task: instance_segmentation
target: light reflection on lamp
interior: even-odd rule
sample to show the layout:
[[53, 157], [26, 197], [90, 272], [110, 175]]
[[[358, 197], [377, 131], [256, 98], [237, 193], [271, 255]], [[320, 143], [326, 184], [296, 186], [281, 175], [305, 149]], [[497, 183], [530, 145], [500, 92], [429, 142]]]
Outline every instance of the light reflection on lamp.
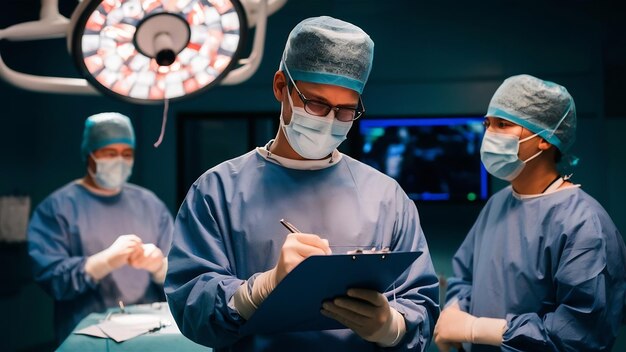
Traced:
[[71, 41], [71, 50], [78, 65], [90, 82], [102, 91], [139, 103], [159, 102], [165, 99], [175, 99], [201, 91], [220, 81], [236, 63], [241, 52], [247, 27], [244, 10], [237, 0], [84, 0], [72, 16], [73, 31]]

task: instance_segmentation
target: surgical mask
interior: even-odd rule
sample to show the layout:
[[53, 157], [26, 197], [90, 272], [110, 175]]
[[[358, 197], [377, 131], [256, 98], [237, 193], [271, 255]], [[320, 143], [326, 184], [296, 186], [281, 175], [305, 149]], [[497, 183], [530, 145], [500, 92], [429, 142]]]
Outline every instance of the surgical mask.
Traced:
[[124, 159], [123, 157], [107, 158], [96, 159], [92, 153], [92, 157], [96, 164], [96, 172], [94, 173], [89, 170], [89, 172], [97, 185], [102, 188], [109, 190], [119, 190], [126, 183], [132, 172], [133, 161]]
[[291, 122], [286, 126], [281, 110], [281, 125], [289, 143], [296, 153], [307, 159], [322, 159], [330, 154], [345, 140], [352, 125], [352, 121], [346, 122], [339, 121], [333, 117], [334, 111], [330, 112], [329, 116], [321, 117], [309, 114], [302, 107], [294, 107], [290, 94], [288, 94], [289, 103], [292, 111]]
[[481, 147], [481, 159], [487, 171], [492, 175], [496, 177], [507, 181], [511, 181], [517, 177], [522, 171], [527, 163], [541, 154], [542, 150], [524, 161], [519, 159], [518, 154], [520, 144], [539, 135], [535, 134], [520, 140], [516, 135], [492, 132], [487, 130], [484, 135]]

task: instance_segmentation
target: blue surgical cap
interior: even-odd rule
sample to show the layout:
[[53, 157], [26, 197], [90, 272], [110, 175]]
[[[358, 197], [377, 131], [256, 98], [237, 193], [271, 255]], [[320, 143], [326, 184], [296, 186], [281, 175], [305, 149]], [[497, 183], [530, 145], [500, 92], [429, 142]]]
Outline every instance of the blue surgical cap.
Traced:
[[86, 119], [81, 147], [81, 151], [84, 159], [91, 153], [96, 150], [111, 144], [122, 143], [130, 145], [133, 149], [135, 146], [135, 137], [133, 127], [128, 117], [119, 113], [111, 112], [94, 114]]
[[562, 152], [566, 152], [571, 147], [575, 140], [576, 124], [576, 110], [573, 98], [563, 86], [528, 75], [517, 75], [506, 79], [496, 91], [492, 98], [486, 115], [505, 119], [522, 126], [537, 134], [556, 147]]
[[374, 43], [362, 29], [350, 23], [326, 16], [306, 19], [299, 23], [291, 32], [288, 38], [280, 65], [280, 69], [284, 72], [286, 64], [288, 72], [294, 81], [302, 81], [340, 86], [362, 93], [372, 67], [374, 48]]

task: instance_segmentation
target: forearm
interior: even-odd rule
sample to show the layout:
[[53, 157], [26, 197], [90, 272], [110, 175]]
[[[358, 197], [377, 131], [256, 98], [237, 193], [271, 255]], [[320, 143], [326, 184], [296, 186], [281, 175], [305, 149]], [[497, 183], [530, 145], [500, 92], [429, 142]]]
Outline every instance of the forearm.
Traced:
[[233, 296], [233, 304], [235, 308], [244, 319], [249, 319], [254, 313], [258, 307], [273, 290], [275, 288], [276, 276], [275, 268], [273, 269], [254, 276], [244, 282], [237, 290]]
[[227, 304], [237, 288], [241, 285], [242, 281], [233, 277], [211, 274], [204, 274], [192, 279], [183, 278], [170, 269], [165, 284], [165, 290], [172, 313], [182, 333], [195, 342], [215, 348], [232, 345], [240, 338], [238, 332], [241, 325], [245, 322], [239, 315], [232, 305]]
[[95, 287], [96, 283], [89, 277], [85, 270], [86, 257], [70, 257], [51, 264], [42, 271], [37, 271], [36, 267], [35, 280], [56, 300], [63, 301], [75, 299], [79, 295]]
[[164, 283], [166, 274], [167, 273], [168, 263], [167, 257], [163, 258], [161, 267], [156, 271], [152, 274], [152, 278], [153, 282], [157, 283], [162, 285]]
[[396, 309], [390, 307], [391, 311], [391, 317], [376, 335], [371, 338], [370, 340], [375, 342], [382, 347], [392, 347], [397, 345], [403, 339], [406, 332], [406, 323], [403, 315], [399, 313]]
[[112, 272], [114, 269], [109, 263], [108, 259], [109, 257], [105, 250], [88, 257], [85, 262], [84, 269], [87, 275], [89, 275], [94, 282], [99, 282], [103, 278]]

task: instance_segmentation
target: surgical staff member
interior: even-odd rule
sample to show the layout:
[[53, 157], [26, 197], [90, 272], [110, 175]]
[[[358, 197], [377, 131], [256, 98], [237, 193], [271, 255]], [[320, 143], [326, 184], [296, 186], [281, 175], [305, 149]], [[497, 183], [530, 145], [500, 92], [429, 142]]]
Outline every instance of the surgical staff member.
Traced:
[[486, 130], [481, 149], [481, 158], [489, 173], [512, 184], [491, 197], [453, 259], [454, 278], [450, 278], [446, 305], [435, 329], [435, 340], [441, 352], [464, 343], [472, 343], [471, 351], [610, 351], [618, 332], [622, 317], [626, 285], [626, 251], [622, 237], [607, 213], [598, 202], [557, 171], [557, 163], [574, 143], [576, 124], [576, 111], [573, 99], [563, 86], [528, 75], [517, 75], [505, 80], [491, 99], [485, 121]]
[[86, 173], [83, 178], [73, 181], [51, 194], [35, 209], [28, 228], [28, 247], [35, 279], [55, 301], [54, 312], [54, 324], [57, 342], [61, 342], [85, 316], [93, 312], [102, 312], [107, 308], [117, 306], [119, 301], [129, 304], [163, 301], [162, 285], [167, 267], [166, 255], [169, 250], [173, 228], [172, 216], [163, 203], [149, 190], [126, 182], [131, 173], [134, 159], [135, 135], [129, 118], [118, 113], [100, 113], [86, 119], [81, 149], [83, 159], [86, 163]]
[[[276, 138], [265, 145], [210, 169], [193, 184], [177, 215], [165, 291], [174, 317], [184, 335], [197, 342], [214, 348], [218, 351], [374, 351], [384, 347], [394, 347], [399, 350], [423, 350], [428, 346], [438, 313], [438, 283], [415, 205], [395, 181], [370, 167], [337, 151], [353, 123], [364, 111], [361, 95], [372, 66], [374, 43], [364, 31], [352, 24], [329, 17], [314, 17], [300, 22], [290, 33], [273, 85], [274, 96], [281, 105], [280, 125]], [[395, 290], [382, 293], [364, 289], [349, 290], [346, 295], [320, 306], [321, 313], [344, 324], [347, 329], [241, 336], [238, 330], [281, 280], [307, 256], [331, 254], [333, 244], [382, 248], [388, 247], [393, 251], [423, 251], [423, 253], [396, 282]], [[278, 221], [284, 218], [306, 233], [288, 234]]]

